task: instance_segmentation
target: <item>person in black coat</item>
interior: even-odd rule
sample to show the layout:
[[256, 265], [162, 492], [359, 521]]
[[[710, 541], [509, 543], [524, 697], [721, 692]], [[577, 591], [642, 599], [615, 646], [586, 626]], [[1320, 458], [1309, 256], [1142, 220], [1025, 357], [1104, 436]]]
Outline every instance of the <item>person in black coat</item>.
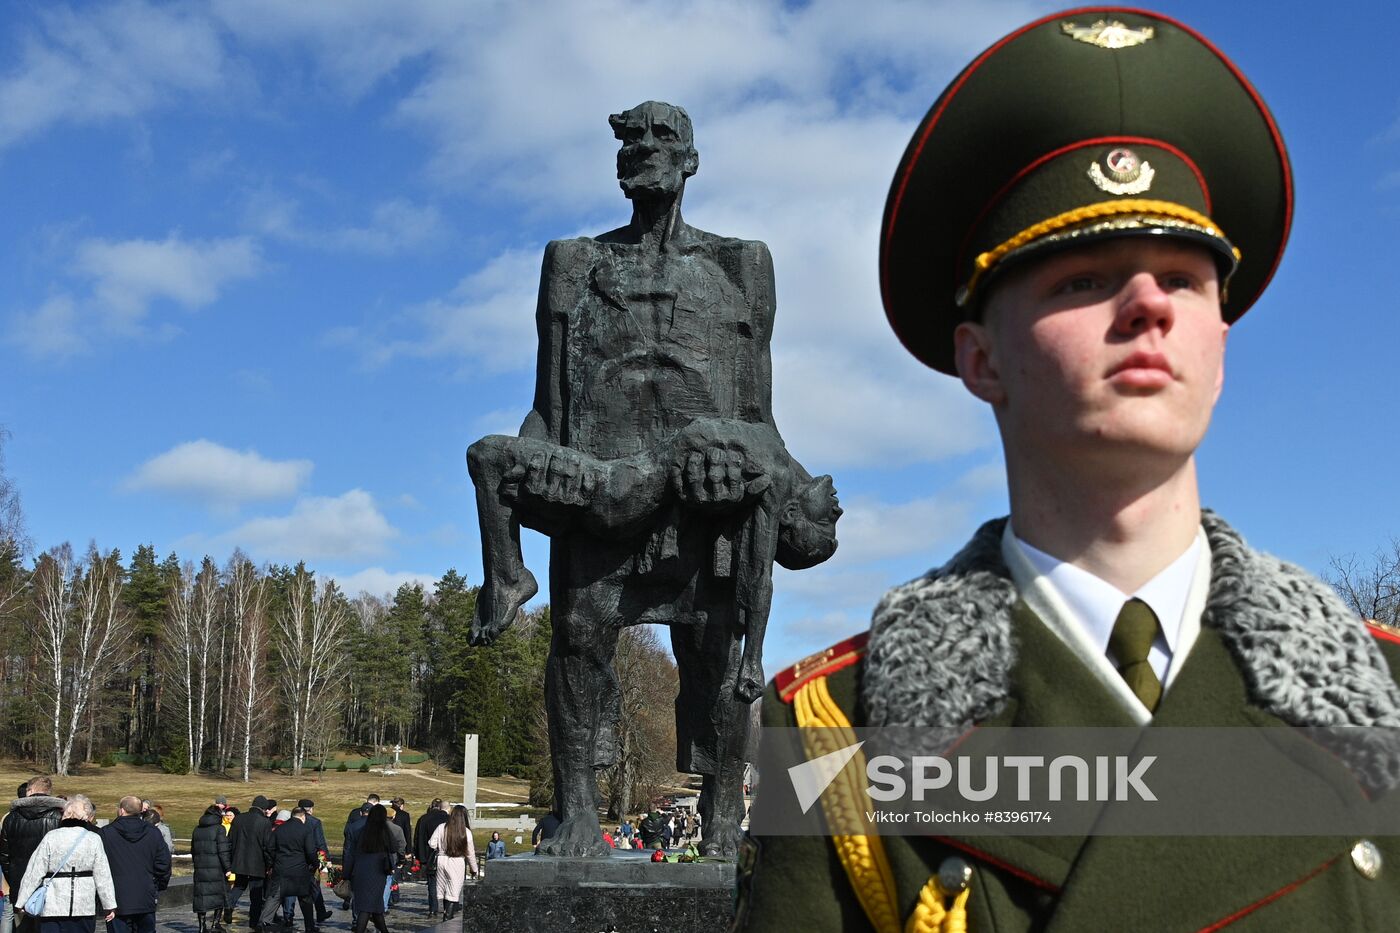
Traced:
[[539, 844], [552, 837], [558, 830], [562, 822], [556, 812], [549, 812], [536, 823], [532, 836], [531, 843], [535, 848], [535, 854], [539, 854]]
[[234, 820], [229, 833], [229, 840], [232, 846], [233, 870], [236, 877], [230, 896], [225, 921], [231, 920], [231, 911], [237, 907], [244, 891], [248, 891], [250, 898], [249, 914], [251, 931], [259, 931], [264, 898], [264, 883], [268, 866], [267, 857], [270, 846], [271, 823], [268, 813], [275, 809], [275, 802], [259, 794], [247, 812], [239, 814]]
[[389, 933], [384, 919], [386, 882], [396, 866], [398, 858], [394, 841], [389, 831], [387, 811], [382, 805], [375, 805], [352, 841], [348, 837], [344, 854], [344, 866], [346, 874], [350, 879], [355, 910], [355, 933], [365, 933], [368, 921], [373, 920], [378, 933]]
[[367, 814], [370, 808], [381, 803], [378, 794], [370, 793], [363, 804], [349, 812], [347, 818], [347, 822], [356, 820], [357, 815]]
[[[322, 821], [314, 815], [314, 801], [305, 798], [298, 801], [298, 806], [306, 813], [306, 825], [319, 855], [330, 855]], [[318, 924], [327, 921], [332, 915], [333, 911], [326, 909], [322, 887], [313, 876], [312, 895]]]
[[[348, 872], [347, 864], [348, 854], [355, 846], [359, 834], [363, 829], [372, 805], [368, 803], [351, 812], [343, 831], [342, 869]], [[351, 904], [349, 899], [343, 901], [341, 909], [346, 910], [350, 909]]]
[[300, 905], [306, 933], [314, 933], [317, 929], [313, 916], [312, 893], [314, 872], [318, 864], [318, 855], [313, 835], [307, 828], [305, 811], [299, 807], [292, 811], [291, 818], [277, 827], [271, 834], [271, 869], [264, 898], [264, 906], [259, 920], [260, 926], [267, 927], [275, 922], [285, 897], [295, 897]]
[[[18, 796], [10, 805], [10, 810], [0, 822], [0, 867], [17, 891], [31, 857], [44, 836], [59, 825], [65, 805], [65, 800], [52, 796], [52, 780], [46, 776], [39, 776], [20, 786]], [[16, 931], [37, 930], [37, 921], [25, 915], [17, 917], [15, 924]]]
[[[228, 887], [226, 876], [232, 869], [232, 849], [228, 832], [222, 824], [222, 811], [216, 804], [206, 809], [191, 836], [191, 853], [194, 873], [193, 882], [193, 909], [198, 919], [200, 933], [223, 933], [224, 928], [222, 920], [227, 901]], [[212, 930], [206, 927], [206, 916], [210, 911], [215, 915]]]
[[427, 844], [437, 827], [447, 822], [449, 814], [443, 807], [442, 798], [436, 798], [425, 813], [417, 821], [413, 834], [413, 853], [422, 865], [428, 892], [428, 916], [435, 916], [439, 908], [436, 887], [436, 861], [437, 853]]
[[101, 829], [102, 840], [110, 868], [117, 901], [116, 915], [108, 924], [109, 933], [154, 933], [158, 892], [167, 888], [171, 875], [171, 853], [161, 833], [142, 817], [142, 800], [134, 796], [126, 796], [119, 802], [117, 819]]
[[393, 809], [392, 820], [403, 832], [406, 840], [412, 838], [412, 818], [406, 807], [406, 801], [401, 797], [394, 797], [391, 802]]

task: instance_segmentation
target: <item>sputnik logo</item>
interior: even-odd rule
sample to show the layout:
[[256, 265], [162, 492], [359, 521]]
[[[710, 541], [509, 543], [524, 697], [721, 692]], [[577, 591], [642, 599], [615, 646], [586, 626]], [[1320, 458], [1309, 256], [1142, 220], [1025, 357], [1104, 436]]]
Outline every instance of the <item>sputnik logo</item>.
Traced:
[[804, 816], [842, 770], [863, 746], [864, 740], [849, 746], [789, 768], [788, 772], [798, 801]]

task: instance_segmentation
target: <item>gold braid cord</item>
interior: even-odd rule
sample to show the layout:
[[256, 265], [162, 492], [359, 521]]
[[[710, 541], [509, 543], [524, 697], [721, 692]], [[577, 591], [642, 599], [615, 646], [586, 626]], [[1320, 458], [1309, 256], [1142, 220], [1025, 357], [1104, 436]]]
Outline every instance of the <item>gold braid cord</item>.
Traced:
[[[1091, 221], [1131, 214], [1174, 221], [1196, 228], [1209, 235], [1225, 239], [1225, 235], [1209, 217], [1191, 208], [1172, 202], [1153, 199], [1126, 198], [1079, 207], [1039, 222], [1023, 230], [991, 250], [976, 256], [972, 275], [966, 286], [966, 293], [970, 295], [987, 272], [1008, 254], [1041, 238]], [[1237, 260], [1240, 254], [1235, 250]]]
[[[833, 835], [831, 840], [855, 893], [877, 933], [901, 933], [893, 874], [882, 841], [865, 816], [871, 805], [865, 787], [866, 758], [858, 751], [821, 797], [823, 808], [831, 827], [862, 826], [862, 833]], [[793, 704], [798, 726], [804, 728], [804, 749], [811, 760], [850, 746], [856, 742], [849, 720], [831, 697], [824, 677], [817, 677], [800, 688], [794, 695]], [[967, 933], [966, 902], [970, 888], [963, 890], [954, 900], [951, 909], [945, 909], [942, 894], [936, 878], [931, 878], [921, 893], [919, 903], [903, 928], [904, 933]]]
[[905, 926], [904, 933], [968, 933], [966, 906], [971, 887], [965, 888], [953, 898], [952, 905], [945, 908], [942, 887], [936, 878], [930, 878], [921, 891], [918, 903]]

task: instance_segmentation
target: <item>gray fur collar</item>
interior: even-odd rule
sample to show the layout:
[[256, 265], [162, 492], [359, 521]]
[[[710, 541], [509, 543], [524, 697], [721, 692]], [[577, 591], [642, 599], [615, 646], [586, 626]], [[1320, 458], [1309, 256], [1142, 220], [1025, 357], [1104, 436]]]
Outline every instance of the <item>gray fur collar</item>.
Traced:
[[[1217, 630], [1243, 672], [1252, 703], [1294, 726], [1400, 726], [1400, 692], [1371, 636], [1330, 587], [1295, 566], [1250, 549], [1236, 532], [1212, 512], [1203, 512], [1202, 522], [1212, 553], [1212, 581], [1202, 625]], [[1015, 652], [1010, 635], [1010, 613], [1018, 597], [1000, 551], [1005, 518], [984, 523], [964, 549], [945, 565], [888, 592], [874, 612], [861, 689], [871, 725], [962, 728], [990, 717], [1005, 704]], [[1358, 766], [1392, 787], [1396, 781], [1394, 758], [1381, 766], [1379, 748]]]

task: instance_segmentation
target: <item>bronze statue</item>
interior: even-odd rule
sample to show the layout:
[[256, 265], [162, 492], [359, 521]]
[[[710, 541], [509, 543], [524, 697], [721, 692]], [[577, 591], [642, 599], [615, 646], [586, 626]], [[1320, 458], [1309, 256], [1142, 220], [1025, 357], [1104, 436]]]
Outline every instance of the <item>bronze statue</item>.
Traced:
[[775, 307], [771, 256], [763, 243], [716, 236], [684, 224], [680, 209], [685, 180], [699, 168], [689, 117], [682, 108], [652, 100], [610, 118], [619, 149], [617, 179], [634, 208], [630, 224], [597, 237], [550, 242], [545, 252], [537, 312], [539, 347], [535, 401], [517, 438], [492, 435], [468, 450], [482, 533], [485, 573], [472, 630], [473, 643], [487, 643], [500, 634], [539, 587], [520, 556], [520, 525], [549, 534], [553, 639], [545, 680], [559, 832], [541, 847], [547, 855], [608, 855], [598, 822], [596, 772], [615, 763], [619, 696], [612, 661], [621, 627], [648, 622], [669, 625], [681, 683], [677, 701], [678, 771], [701, 774], [705, 854], [734, 855], [739, 839], [751, 704], [763, 690], [761, 647], [772, 594], [772, 561], [794, 569], [821, 563], [835, 551], [834, 525], [841, 512], [829, 476], [814, 478], [787, 453], [771, 413], [770, 341]]

